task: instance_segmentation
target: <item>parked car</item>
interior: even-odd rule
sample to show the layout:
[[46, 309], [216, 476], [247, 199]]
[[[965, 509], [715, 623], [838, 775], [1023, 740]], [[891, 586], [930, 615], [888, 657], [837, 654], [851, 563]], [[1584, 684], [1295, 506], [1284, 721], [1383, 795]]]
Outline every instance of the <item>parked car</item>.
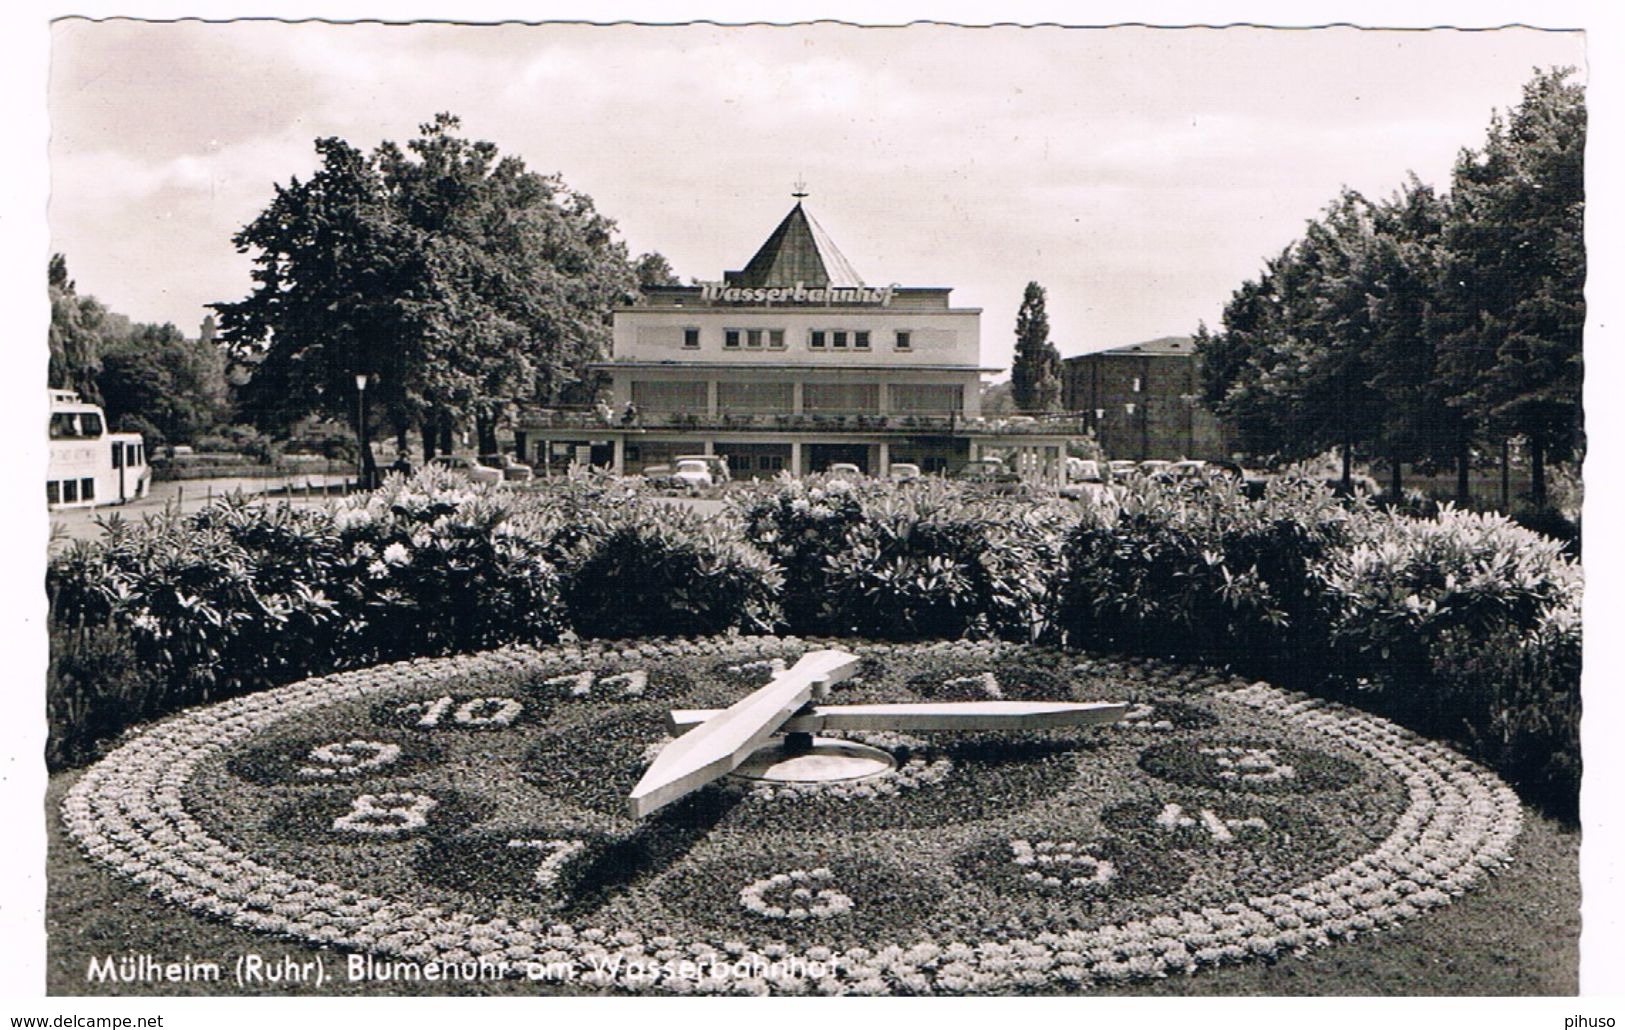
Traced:
[[703, 464], [709, 473], [711, 481], [710, 485], [718, 485], [730, 482], [732, 478], [731, 471], [726, 456], [715, 454], [693, 454], [676, 456], [673, 460], [675, 466], [680, 472], [683, 462], [699, 462]]
[[674, 487], [695, 493], [712, 488], [717, 482], [708, 463], [701, 458], [686, 458], [677, 460], [670, 481]]
[[658, 464], [645, 467], [642, 473], [650, 487], [659, 490], [675, 489], [678, 485], [673, 478], [674, 469], [671, 465], [663, 464]]
[[1138, 470], [1136, 462], [1129, 460], [1113, 460], [1108, 463], [1108, 470], [1113, 479], [1124, 478], [1136, 474]]
[[825, 471], [830, 476], [843, 476], [853, 478], [861, 478], [863, 474], [862, 470], [854, 463], [838, 462], [830, 464]]
[[500, 469], [488, 466], [466, 456], [452, 455], [441, 455], [430, 460], [428, 466], [440, 468], [467, 478], [473, 482], [495, 484], [503, 482], [503, 473]]
[[1076, 499], [1085, 497], [1100, 498], [1110, 493], [1109, 479], [1111, 474], [1101, 463], [1090, 459], [1067, 458], [1067, 483], [1059, 490], [1062, 496]]
[[967, 462], [952, 474], [952, 478], [975, 486], [986, 488], [995, 493], [1013, 493], [1020, 489], [1021, 483], [1019, 475], [1007, 468], [1003, 461], [995, 458], [984, 458]]
[[912, 463], [891, 463], [889, 467], [889, 476], [892, 481], [901, 483], [908, 482], [921, 478], [923, 474], [919, 465]]
[[1110, 473], [1099, 461], [1072, 457], [1067, 459], [1067, 477], [1069, 482], [1086, 482], [1103, 483], [1109, 481]]
[[485, 454], [478, 457], [479, 463], [490, 467], [499, 469], [503, 474], [503, 478], [508, 481], [528, 481], [535, 477], [532, 467], [518, 461], [514, 456], [507, 454]]
[[1143, 476], [1165, 482], [1172, 478], [1168, 471], [1172, 463], [1165, 460], [1147, 460], [1139, 462], [1136, 468], [1138, 473]]

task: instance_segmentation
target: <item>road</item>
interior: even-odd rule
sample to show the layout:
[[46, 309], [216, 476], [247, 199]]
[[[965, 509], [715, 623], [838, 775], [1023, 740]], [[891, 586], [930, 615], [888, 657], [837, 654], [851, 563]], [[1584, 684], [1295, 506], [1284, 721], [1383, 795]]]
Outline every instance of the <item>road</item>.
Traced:
[[[318, 505], [334, 501], [343, 495], [343, 477], [315, 474], [268, 478], [241, 477], [154, 482], [148, 497], [124, 504], [60, 510], [49, 513], [52, 530], [51, 549], [54, 553], [72, 539], [96, 540], [102, 535], [96, 520], [116, 514], [127, 520], [137, 520], [169, 510], [190, 513], [207, 506], [216, 499], [238, 492], [262, 502], [276, 502], [290, 499], [297, 505]], [[291, 498], [283, 494], [267, 495], [266, 490], [283, 490], [291, 485], [295, 489]], [[324, 489], [323, 480], [330, 480], [332, 484]]]
[[[74, 539], [97, 540], [102, 535], [96, 520], [116, 514], [125, 519], [138, 521], [144, 517], [161, 513], [167, 509], [186, 513], [195, 512], [217, 499], [239, 491], [261, 503], [275, 503], [288, 500], [298, 506], [317, 506], [335, 502], [347, 493], [339, 476], [332, 476], [333, 483], [324, 495], [321, 475], [290, 477], [294, 490], [291, 497], [281, 493], [266, 495], [265, 490], [281, 490], [291, 483], [288, 477], [270, 479], [242, 478], [203, 479], [154, 483], [148, 498], [124, 504], [54, 511], [50, 513], [52, 532], [50, 549], [53, 554]], [[722, 511], [723, 501], [711, 498], [670, 497], [661, 499], [676, 506], [687, 507], [706, 518]]]

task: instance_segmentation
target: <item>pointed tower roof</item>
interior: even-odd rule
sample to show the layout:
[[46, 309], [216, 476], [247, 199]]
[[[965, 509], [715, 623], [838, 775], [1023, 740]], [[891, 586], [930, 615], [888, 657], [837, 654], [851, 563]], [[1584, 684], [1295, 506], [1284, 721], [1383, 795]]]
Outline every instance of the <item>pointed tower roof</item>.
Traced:
[[863, 281], [821, 226], [805, 211], [799, 200], [743, 270], [725, 272], [727, 284], [748, 287], [795, 286], [799, 281], [809, 287], [855, 287], [864, 285]]

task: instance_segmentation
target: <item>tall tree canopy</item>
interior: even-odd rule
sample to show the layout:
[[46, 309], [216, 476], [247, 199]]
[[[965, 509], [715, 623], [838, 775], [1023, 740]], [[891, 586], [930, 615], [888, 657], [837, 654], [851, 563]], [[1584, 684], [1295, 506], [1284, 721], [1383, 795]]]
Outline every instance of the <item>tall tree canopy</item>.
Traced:
[[229, 420], [230, 398], [225, 376], [225, 354], [207, 339], [189, 340], [170, 323], [160, 326], [136, 324], [122, 334], [105, 342], [98, 382], [109, 422], [154, 430], [160, 438], [171, 443], [190, 442], [204, 432]]
[[1529, 448], [1534, 504], [1545, 506], [1545, 461], [1574, 455], [1584, 442], [1581, 402], [1585, 270], [1583, 161], [1587, 120], [1583, 91], [1564, 69], [1540, 73], [1525, 87], [1521, 104], [1504, 119], [1495, 118], [1482, 151], [1463, 151], [1454, 171], [1452, 194], [1453, 215], [1445, 230], [1438, 320], [1442, 364], [1453, 388], [1452, 404], [1493, 433], [1522, 435]]
[[1049, 325], [1045, 309], [1046, 291], [1036, 282], [1028, 282], [1017, 317], [1015, 353], [1011, 378], [1014, 402], [1018, 411], [1046, 414], [1058, 410], [1061, 391], [1061, 360], [1057, 349], [1049, 339]]
[[631, 298], [636, 286], [624, 246], [613, 238], [614, 223], [596, 211], [590, 198], [566, 189], [558, 177], [534, 174], [516, 157], [500, 155], [494, 144], [461, 138], [457, 118], [442, 113], [403, 148], [386, 141], [370, 156], [334, 137], [316, 141], [323, 164], [309, 180], [278, 187], [268, 208], [233, 238], [240, 252], [254, 252], [254, 292], [243, 301], [218, 303], [221, 337], [253, 375], [242, 392], [244, 406], [263, 428], [278, 430], [309, 413], [356, 418], [356, 374], [368, 374], [367, 412], [402, 438], [413, 424], [422, 427], [426, 458], [449, 440], [451, 424], [472, 418], [484, 449], [495, 450], [495, 428], [517, 402], [552, 399], [608, 349], [610, 310]]
[[89, 401], [100, 401], [96, 380], [101, 361], [102, 338], [107, 317], [106, 309], [92, 297], [78, 295], [75, 284], [69, 277], [64, 254], [54, 254], [50, 259], [48, 269], [48, 286], [51, 309], [51, 320], [48, 332], [49, 357], [48, 386], [74, 390]]
[[1534, 504], [1545, 506], [1544, 460], [1571, 455], [1580, 441], [1580, 373], [1584, 275], [1582, 166], [1585, 120], [1583, 95], [1562, 70], [1539, 74], [1525, 89], [1523, 104], [1505, 121], [1495, 118], [1483, 152], [1463, 151], [1449, 196], [1440, 196], [1414, 177], [1390, 199], [1376, 204], [1347, 189], [1297, 240], [1233, 293], [1219, 333], [1199, 332], [1204, 397], [1236, 426], [1245, 447], [1257, 454], [1292, 460], [1335, 447], [1343, 453], [1345, 483], [1354, 455], [1387, 458], [1397, 493], [1401, 463], [1452, 457], [1458, 465], [1458, 492], [1464, 492], [1472, 440], [1484, 434], [1520, 435], [1530, 443]]

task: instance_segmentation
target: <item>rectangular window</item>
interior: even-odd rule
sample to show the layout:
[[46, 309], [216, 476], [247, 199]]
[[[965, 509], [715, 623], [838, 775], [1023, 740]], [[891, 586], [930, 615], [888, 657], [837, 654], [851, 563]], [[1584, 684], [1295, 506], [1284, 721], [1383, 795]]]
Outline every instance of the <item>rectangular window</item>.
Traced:
[[47, 498], [48, 504], [56, 504], [60, 503], [60, 489], [58, 481], [48, 481], [46, 485], [47, 491]]
[[1140, 377], [1134, 377], [1132, 381], [1132, 392], [1138, 393], [1142, 391], [1142, 381]]
[[895, 349], [901, 351], [907, 351], [911, 349], [911, 335], [910, 331], [904, 330], [899, 330], [895, 332]]
[[750, 382], [718, 381], [718, 409], [725, 414], [789, 414], [793, 407], [793, 384], [789, 382]]
[[762, 330], [758, 329], [751, 329], [746, 332], [746, 344], [748, 348], [755, 349], [762, 349], [764, 335]]
[[140, 445], [134, 444], [126, 444], [126, 462], [127, 466], [137, 466], [142, 463], [140, 455]]
[[785, 349], [785, 331], [781, 329], [774, 329], [769, 331], [769, 348], [780, 350]]
[[870, 347], [870, 335], [869, 331], [854, 331], [854, 348], [867, 351]]
[[705, 413], [707, 406], [707, 384], [703, 381], [644, 381], [634, 380], [631, 384], [631, 400], [640, 411]]
[[843, 349], [847, 348], [848, 342], [848, 335], [846, 331], [840, 331], [839, 330], [831, 332], [832, 342], [832, 346], [837, 349]]
[[903, 414], [946, 415], [963, 411], [963, 388], [952, 384], [890, 384], [889, 388], [889, 407], [892, 412]]
[[826, 346], [826, 335], [824, 331], [820, 330], [810, 330], [809, 345], [812, 349], [824, 349]]
[[73, 503], [78, 501], [78, 481], [69, 479], [62, 481], [63, 497], [63, 503]]
[[803, 410], [808, 413], [835, 414], [868, 414], [879, 413], [879, 385], [874, 383], [806, 383], [803, 390]]
[[700, 345], [700, 329], [695, 327], [684, 328], [683, 348], [688, 349], [698, 349]]
[[123, 467], [123, 458], [125, 445], [119, 442], [114, 442], [111, 446], [111, 453], [112, 467], [116, 469]]
[[80, 489], [81, 499], [88, 501], [95, 499], [94, 478], [82, 478], [80, 481]]
[[775, 472], [782, 471], [785, 467], [785, 460], [781, 455], [771, 454], [762, 454], [757, 457], [757, 470], [765, 472]]
[[740, 330], [734, 329], [724, 329], [724, 345], [725, 349], [738, 349], [740, 346]]

